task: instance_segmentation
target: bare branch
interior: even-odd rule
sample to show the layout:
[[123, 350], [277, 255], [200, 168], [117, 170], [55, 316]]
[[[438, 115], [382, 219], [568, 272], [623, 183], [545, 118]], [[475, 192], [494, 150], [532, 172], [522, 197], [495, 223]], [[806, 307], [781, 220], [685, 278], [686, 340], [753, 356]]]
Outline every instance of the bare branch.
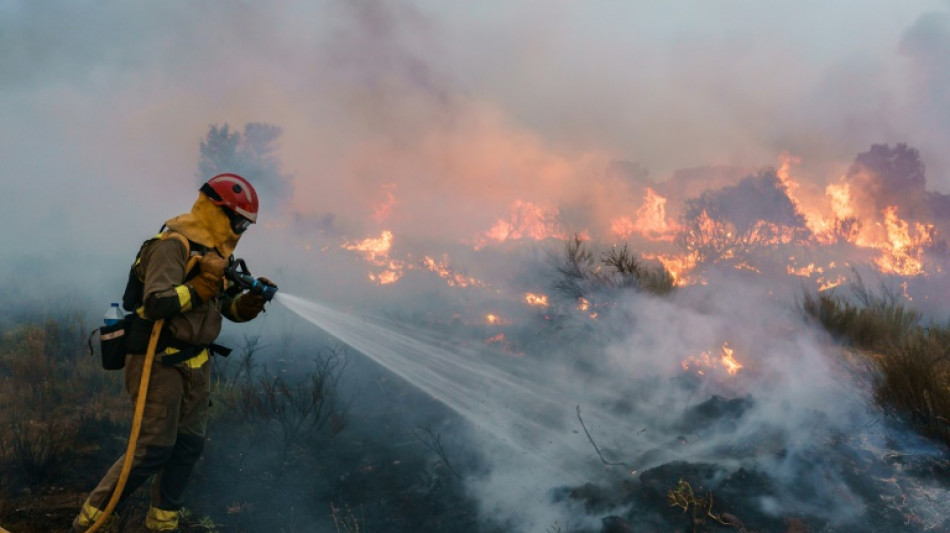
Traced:
[[621, 466], [632, 472], [636, 472], [636, 468], [629, 464], [621, 462], [611, 462], [607, 461], [586, 427], [581, 416], [581, 410], [578, 404], [576, 408], [577, 417], [585, 433], [598, 455], [602, 463], [607, 466]]

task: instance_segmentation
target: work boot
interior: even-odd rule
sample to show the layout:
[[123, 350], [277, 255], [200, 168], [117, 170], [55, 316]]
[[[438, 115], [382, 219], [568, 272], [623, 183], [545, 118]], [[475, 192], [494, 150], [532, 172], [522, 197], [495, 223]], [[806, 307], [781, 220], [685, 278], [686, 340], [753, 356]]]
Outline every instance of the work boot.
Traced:
[[181, 531], [178, 529], [179, 515], [179, 510], [164, 510], [150, 505], [145, 521], [146, 530], [150, 533], [175, 533]]
[[[85, 533], [99, 518], [104, 512], [90, 505], [86, 500], [79, 514], [74, 520], [69, 533]], [[117, 516], [114, 512], [106, 521], [100, 531], [106, 532], [115, 522]]]

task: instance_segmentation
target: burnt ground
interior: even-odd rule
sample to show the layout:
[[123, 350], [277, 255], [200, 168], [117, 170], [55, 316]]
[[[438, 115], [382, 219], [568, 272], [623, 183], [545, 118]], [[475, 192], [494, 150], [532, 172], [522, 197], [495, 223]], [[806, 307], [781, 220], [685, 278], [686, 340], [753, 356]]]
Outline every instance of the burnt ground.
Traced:
[[[556, 499], [581, 503], [588, 513], [603, 516], [601, 533], [647, 532], [770, 532], [791, 533], [860, 531], [885, 533], [950, 531], [950, 521], [939, 504], [940, 500], [929, 495], [932, 487], [950, 488], [950, 466], [946, 454], [942, 456], [893, 443], [893, 448], [882, 454], [864, 447], [857, 440], [843, 436], [828, 441], [826, 448], [796, 460], [799, 485], [777, 482], [774, 474], [754, 466], [729, 466], [722, 464], [676, 460], [639, 472], [636, 477], [626, 475], [625, 469], [617, 469], [614, 479], [572, 487], [564, 487], [554, 492]], [[749, 398], [726, 399], [714, 396], [682, 415], [685, 426], [704, 432], [718, 425], [729, 426], [743, 415], [753, 400]], [[821, 510], [831, 508], [831, 503], [822, 501], [823, 496], [844, 494], [863, 512], [851, 518], [829, 515]], [[780, 511], [768, 512], [769, 502], [786, 501]], [[771, 451], [780, 459], [786, 459], [787, 450], [778, 448]], [[809, 483], [816, 478], [824, 478], [826, 485], [815, 488]], [[675, 445], [689, 446], [689, 439], [684, 438]]]
[[[457, 472], [467, 475], [479, 469], [479, 458], [451, 442], [448, 448], [449, 467], [422, 444], [419, 433], [405, 430], [410, 419], [383, 414], [369, 416], [337, 434], [321, 433], [286, 449], [272, 445], [278, 437], [272, 432], [246, 432], [247, 427], [214, 426], [208, 446], [189, 491], [189, 516], [182, 521], [184, 532], [332, 531], [345, 532], [367, 531], [502, 532], [505, 526], [479, 523], [476, 504], [467, 496]], [[867, 513], [857, 524], [843, 525], [810, 513], [765, 513], [762, 500], [783, 497], [782, 490], [766, 472], [746, 467], [728, 467], [708, 462], [671, 461], [632, 475], [619, 471], [596, 482], [551, 491], [554, 502], [580, 503], [588, 515], [600, 518], [600, 529], [562, 529], [562, 533], [776, 532], [780, 533], [945, 531], [948, 525], [916, 516], [910, 506], [900, 504], [911, 495], [913, 478], [950, 485], [950, 467], [945, 460], [896, 452], [883, 459], [842, 440], [809, 460], [818, 466], [835, 463], [845, 485], [866, 505]], [[38, 487], [7, 487], [0, 508], [0, 523], [13, 533], [64, 532], [90, 487], [123, 446], [124, 425], [113, 424], [105, 433], [113, 436], [85, 449], [55, 481]], [[728, 424], [744, 415], [751, 398], [728, 399], [714, 396], [683, 415], [683, 420], [696, 422], [700, 414], [705, 430], [718, 423]], [[112, 532], [140, 532], [147, 504], [143, 490], [122, 511]], [[386, 389], [391, 398], [409, 410], [426, 407], [429, 401], [410, 390]]]
[[[183, 521], [184, 532], [406, 532], [499, 533], [512, 530], [478, 515], [478, 505], [467, 492], [462, 478], [484, 472], [484, 457], [452, 437], [466, 434], [455, 427], [460, 421], [437, 402], [370, 365], [346, 370], [362, 380], [343, 384], [346, 398], [334, 419], [326, 414], [296, 424], [292, 409], [326, 398], [310, 389], [289, 388], [288, 396], [275, 399], [238, 396], [249, 403], [219, 401], [204, 456], [197, 467], [187, 495], [189, 514]], [[829, 470], [836, 474], [835, 482], [866, 510], [856, 521], [841, 523], [814, 510], [767, 512], [763, 502], [792, 497], [822, 505], [821, 499], [778, 483], [754, 462], [722, 464], [681, 459], [664, 461], [633, 476], [628, 472], [592, 472], [590, 483], [550, 489], [552, 502], [577, 506], [600, 522], [598, 528], [574, 529], [553, 526], [544, 533], [707, 532], [787, 533], [852, 532], [926, 532], [950, 530], [950, 524], [939, 510], [932, 516], [920, 515], [912, 502], [928, 496], [917, 486], [922, 482], [950, 487], [950, 471], [946, 459], [893, 445], [885, 455], [862, 447], [851, 435], [830, 435], [823, 449], [796, 459], [804, 477]], [[0, 465], [0, 525], [14, 533], [65, 532], [86, 495], [112, 461], [123, 451], [128, 431], [128, 406], [118, 389], [108, 397], [120, 400], [108, 406], [114, 416], [84, 418], [73, 426], [65, 447], [28, 465], [36, 471], [29, 475], [15, 459]], [[712, 396], [697, 403], [670, 424], [687, 435], [731, 431], [752, 409], [755, 399]], [[114, 532], [140, 532], [147, 504], [142, 489], [120, 512]], [[62, 375], [52, 370], [44, 378], [67, 389], [98, 386], [99, 381], [81, 382], [82, 372]], [[728, 453], [781, 456], [789, 452], [766, 439]], [[432, 438], [444, 435], [445, 456], [432, 451]], [[20, 410], [40, 408], [43, 402], [19, 403]], [[690, 437], [666, 446], [687, 446]], [[55, 417], [55, 408], [37, 412]], [[16, 377], [15, 365], [6, 377]], [[0, 384], [27, 382], [10, 380]]]
[[[181, 525], [184, 532], [338, 531], [451, 531], [460, 533], [482, 531], [477, 522], [475, 502], [466, 496], [461, 478], [425, 445], [447, 419], [447, 411], [403, 384], [386, 376], [374, 375], [368, 384], [390, 400], [385, 409], [367, 407], [379, 398], [365, 394], [347, 402], [347, 410], [338, 412], [337, 428], [328, 417], [304, 419], [300, 428], [293, 427], [297, 418], [258, 418], [257, 413], [239, 412], [219, 401], [218, 414], [212, 421], [205, 451], [197, 466], [186, 496], [188, 512]], [[16, 460], [3, 464], [7, 482], [0, 488], [0, 525], [13, 533], [53, 533], [66, 531], [89, 491], [111, 463], [123, 452], [129, 427], [127, 422], [114, 423], [106, 419], [89, 419], [69, 441], [83, 444], [60, 454], [66, 462], [35, 476], [12, 472]], [[119, 511], [112, 532], [141, 532], [148, 505], [146, 491], [141, 489]], [[288, 410], [291, 403], [313, 393], [313, 389], [298, 389], [304, 393], [269, 406]], [[451, 449], [460, 469], [474, 459]], [[119, 421], [128, 415], [126, 401], [119, 401]], [[400, 415], [392, 410], [394, 405], [407, 412], [425, 412], [419, 416]], [[432, 431], [426, 434], [422, 422]], [[374, 373], [363, 368], [364, 376]]]

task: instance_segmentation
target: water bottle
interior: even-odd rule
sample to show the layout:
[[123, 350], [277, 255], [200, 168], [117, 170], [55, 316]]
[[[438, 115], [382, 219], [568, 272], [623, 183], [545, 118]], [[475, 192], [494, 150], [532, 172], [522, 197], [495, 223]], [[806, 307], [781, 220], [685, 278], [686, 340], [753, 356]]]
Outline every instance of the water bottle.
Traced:
[[125, 315], [120, 308], [120, 303], [112, 302], [110, 308], [106, 312], [104, 316], [104, 322], [106, 326], [113, 325], [117, 323], [123, 319]]

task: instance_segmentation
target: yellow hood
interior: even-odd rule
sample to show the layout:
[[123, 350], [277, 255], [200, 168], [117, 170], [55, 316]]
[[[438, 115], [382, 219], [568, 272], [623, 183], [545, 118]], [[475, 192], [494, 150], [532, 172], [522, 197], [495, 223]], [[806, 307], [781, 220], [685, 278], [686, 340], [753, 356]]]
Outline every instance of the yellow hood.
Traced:
[[180, 215], [164, 223], [170, 230], [180, 233], [192, 241], [201, 245], [216, 249], [222, 257], [227, 258], [232, 255], [241, 236], [232, 231], [229, 220], [222, 208], [213, 204], [205, 194], [201, 192], [195, 202], [190, 213]]

